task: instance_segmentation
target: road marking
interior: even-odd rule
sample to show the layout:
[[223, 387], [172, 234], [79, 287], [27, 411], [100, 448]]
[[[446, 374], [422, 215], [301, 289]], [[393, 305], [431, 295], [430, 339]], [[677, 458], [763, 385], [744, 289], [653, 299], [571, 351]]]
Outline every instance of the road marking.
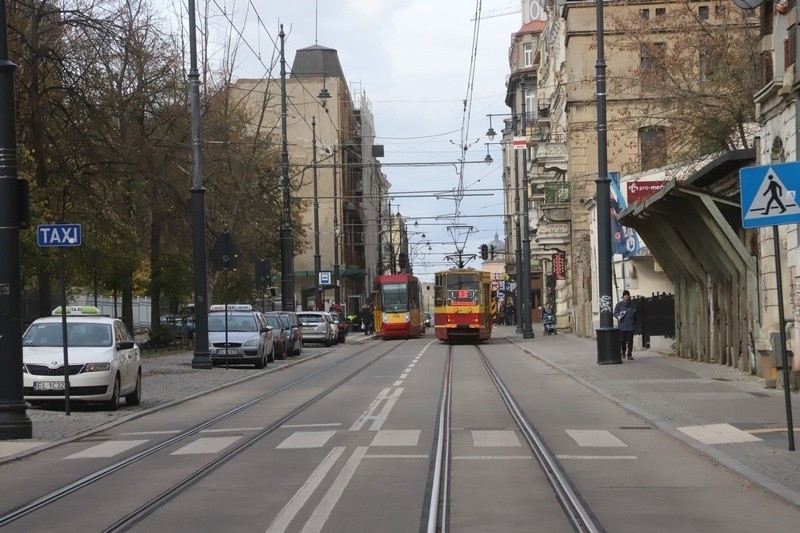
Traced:
[[398, 380], [392, 385], [395, 387], [402, 385], [403, 381], [404, 380]]
[[164, 430], [162, 431], [152, 431], [130, 432], [120, 433], [119, 436], [131, 436], [152, 435], [157, 435], [176, 434], [181, 432], [181, 430]]
[[607, 430], [573, 430], [567, 429], [566, 432], [579, 446], [586, 447], [627, 447], [627, 445]]
[[407, 373], [404, 373], [399, 376], [401, 378], [399, 379], [403, 379], [407, 378], [408, 374], [408, 371], [405, 372]]
[[317, 448], [323, 447], [331, 437], [335, 435], [336, 431], [315, 431], [311, 432], [295, 432], [278, 445], [276, 449], [294, 449]]
[[371, 414], [387, 396], [391, 388], [384, 388], [370, 404], [367, 410], [362, 413], [356, 421], [350, 428], [349, 431], [357, 431], [361, 429], [368, 419], [371, 419]]
[[254, 432], [260, 431], [264, 428], [231, 428], [227, 429], [211, 429], [201, 430], [200, 433], [228, 433], [235, 432], [235, 433]]
[[387, 400], [383, 408], [379, 414], [374, 417], [374, 421], [370, 427], [370, 431], [379, 431], [383, 424], [387, 419], [392, 409], [398, 400], [404, 389], [402, 388], [397, 388]]
[[638, 456], [602, 456], [580, 455], [556, 455], [557, 459], [566, 459], [589, 460], [629, 460], [638, 459]]
[[283, 508], [273, 521], [266, 531], [268, 533], [284, 532], [300, 510], [305, 504], [330, 470], [334, 464], [344, 451], [345, 447], [335, 447], [320, 464], [306, 481]]
[[529, 460], [533, 458], [530, 456], [454, 456], [453, 459], [464, 460]]
[[169, 455], [187, 455], [206, 454], [217, 453], [229, 446], [241, 438], [241, 436], [235, 436], [233, 437], [206, 437], [200, 438], [173, 452]]
[[369, 454], [364, 456], [364, 458], [392, 459], [427, 459], [430, 457], [427, 455], [420, 454], [416, 455], [412, 454], [407, 455], [399, 454]]
[[376, 434], [371, 443], [370, 446], [416, 446], [418, 443], [421, 430], [379, 430]]
[[341, 426], [341, 423], [319, 423], [317, 424], [286, 424], [281, 426], [281, 428], [302, 428], [323, 427], [336, 427]]
[[749, 433], [739, 429], [729, 424], [724, 423], [722, 424], [717, 424], [690, 426], [676, 428], [680, 431], [704, 444], [719, 444], [749, 442], [755, 442], [764, 440]]
[[521, 445], [514, 431], [500, 430], [471, 430], [474, 447], [520, 447]]
[[91, 447], [66, 457], [65, 459], [100, 458], [107, 458], [122, 453], [149, 441], [147, 440], [122, 440], [120, 441], [111, 441], [102, 443]]
[[344, 467], [306, 523], [303, 529], [303, 533], [309, 533], [321, 531], [330, 514], [353, 476], [362, 459], [366, 454], [368, 447], [357, 447], [353, 454], [347, 462]]

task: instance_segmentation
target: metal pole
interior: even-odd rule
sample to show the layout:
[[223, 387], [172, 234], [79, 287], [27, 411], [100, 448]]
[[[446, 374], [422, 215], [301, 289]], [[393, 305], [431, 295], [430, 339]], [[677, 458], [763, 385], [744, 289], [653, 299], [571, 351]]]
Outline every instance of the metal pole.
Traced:
[[606, 64], [604, 58], [604, 26], [603, 1], [597, 1], [596, 6], [597, 32], [597, 53], [596, 76], [597, 96], [598, 174], [596, 181], [597, 197], [598, 257], [598, 278], [600, 326], [597, 330], [597, 364], [617, 364], [622, 362], [619, 346], [619, 331], [613, 324], [611, 270], [612, 266], [610, 214], [610, 181], [608, 177], [607, 160], [606, 81]]
[[520, 218], [520, 196], [519, 191], [520, 187], [519, 180], [519, 162], [518, 151], [514, 147], [515, 195], [514, 199], [515, 211], [515, 215], [514, 219], [515, 227], [515, 249], [516, 269], [515, 309], [516, 325], [516, 333], [523, 333], [522, 306], [522, 296], [524, 287], [522, 283], [523, 276], [522, 267], [522, 242]]
[[315, 290], [314, 295], [316, 310], [322, 309], [322, 302], [320, 301], [319, 278], [321, 267], [320, 244], [319, 213], [318, 186], [317, 152], [316, 137], [316, 126], [315, 117], [312, 117], [312, 155], [313, 177], [313, 206], [314, 210], [313, 214], [314, 218], [314, 266], [315, 278], [313, 283]]
[[295, 307], [294, 290], [294, 271], [293, 240], [291, 226], [291, 198], [287, 136], [287, 100], [286, 85], [285, 36], [281, 23], [279, 35], [281, 46], [280, 54], [281, 98], [281, 166], [283, 197], [281, 233], [281, 245], [282, 267], [281, 271], [282, 309], [288, 311], [293, 311]]
[[782, 289], [782, 277], [780, 255], [779, 234], [778, 227], [776, 224], [773, 228], [773, 236], [775, 260], [777, 293], [779, 320], [779, 333], [782, 363], [786, 415], [787, 419], [788, 447], [789, 451], [795, 451], [795, 447], [793, 429], [793, 422], [789, 374], [791, 370], [786, 349], [786, 338], [784, 308]]
[[192, 211], [192, 244], [193, 248], [195, 323], [194, 355], [192, 361], [192, 369], [211, 369], [212, 365], [209, 351], [208, 332], [207, 278], [206, 254], [204, 194], [201, 152], [200, 123], [200, 100], [199, 93], [200, 77], [197, 64], [195, 5], [194, 0], [189, 0], [188, 9], [189, 14], [190, 68], [188, 75], [190, 96], [193, 173], [193, 184], [191, 189]]
[[340, 300], [341, 296], [340, 280], [339, 247], [339, 221], [338, 217], [339, 207], [337, 177], [337, 169], [336, 158], [338, 146], [334, 148], [333, 157], [333, 182], [334, 232], [334, 261], [333, 270], [334, 286], [334, 296], [336, 304], [341, 304]]
[[65, 416], [70, 416], [70, 391], [69, 368], [68, 345], [67, 304], [66, 289], [65, 258], [64, 247], [59, 247], [59, 275], [61, 287], [62, 306], [61, 309], [61, 323], [62, 339], [63, 359], [65, 411]]
[[14, 72], [16, 65], [8, 59], [5, 0], [0, 0], [0, 257], [4, 258], [0, 262], [0, 440], [32, 438], [32, 424], [26, 413], [27, 403], [23, 400], [22, 351], [22, 326], [20, 244], [19, 232], [20, 216], [18, 199], [19, 193], [19, 181], [17, 173], [17, 147], [15, 127]]
[[523, 217], [522, 236], [522, 253], [523, 299], [522, 304], [523, 338], [534, 338], [531, 321], [531, 289], [530, 256], [529, 199], [527, 162], [527, 126], [525, 77], [520, 80], [521, 100], [521, 110], [523, 130], [523, 136], [526, 141], [526, 145], [522, 155], [522, 213]]

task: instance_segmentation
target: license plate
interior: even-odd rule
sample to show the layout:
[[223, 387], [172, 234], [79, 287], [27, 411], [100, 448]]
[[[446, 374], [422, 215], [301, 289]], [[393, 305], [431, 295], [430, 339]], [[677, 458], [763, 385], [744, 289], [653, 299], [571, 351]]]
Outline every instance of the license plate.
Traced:
[[217, 355], [238, 356], [240, 355], [239, 350], [235, 348], [223, 349], [217, 349]]
[[65, 382], [33, 382], [33, 390], [42, 391], [48, 391], [55, 390], [59, 391], [61, 390], [65, 390]]

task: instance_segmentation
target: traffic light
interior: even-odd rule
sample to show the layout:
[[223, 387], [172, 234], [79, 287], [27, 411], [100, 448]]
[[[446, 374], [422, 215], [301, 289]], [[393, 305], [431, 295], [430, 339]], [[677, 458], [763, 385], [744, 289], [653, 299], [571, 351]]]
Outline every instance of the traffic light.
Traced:
[[485, 260], [489, 258], [489, 250], [488, 245], [482, 243], [481, 248], [481, 259]]
[[494, 245], [490, 245], [490, 259], [494, 259], [495, 257], [495, 252], [496, 248]]

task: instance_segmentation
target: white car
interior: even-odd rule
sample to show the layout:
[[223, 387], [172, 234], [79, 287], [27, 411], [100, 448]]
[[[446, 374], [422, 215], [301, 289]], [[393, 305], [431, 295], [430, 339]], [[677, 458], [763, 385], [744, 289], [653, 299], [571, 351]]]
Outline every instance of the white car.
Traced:
[[209, 346], [212, 364], [254, 364], [256, 369], [263, 369], [267, 363], [274, 361], [274, 341], [272, 329], [269, 325], [264, 315], [247, 304], [228, 304], [226, 313], [226, 305], [211, 305], [208, 317], [208, 326]]
[[304, 311], [302, 312], [297, 312], [296, 315], [302, 327], [304, 342], [322, 343], [326, 347], [331, 346], [334, 342], [334, 331], [331, 320], [327, 313], [316, 311]]
[[[67, 349], [70, 401], [103, 402], [108, 409], [117, 410], [120, 397], [124, 397], [127, 405], [139, 405], [142, 393], [142, 378], [140, 350], [125, 325], [119, 319], [101, 315], [95, 306], [68, 306], [66, 315], [67, 328]], [[59, 306], [51, 316], [37, 319], [28, 327], [23, 336], [23, 380], [25, 400], [33, 402], [54, 401], [64, 401], [66, 388], [62, 334], [62, 312]]]

